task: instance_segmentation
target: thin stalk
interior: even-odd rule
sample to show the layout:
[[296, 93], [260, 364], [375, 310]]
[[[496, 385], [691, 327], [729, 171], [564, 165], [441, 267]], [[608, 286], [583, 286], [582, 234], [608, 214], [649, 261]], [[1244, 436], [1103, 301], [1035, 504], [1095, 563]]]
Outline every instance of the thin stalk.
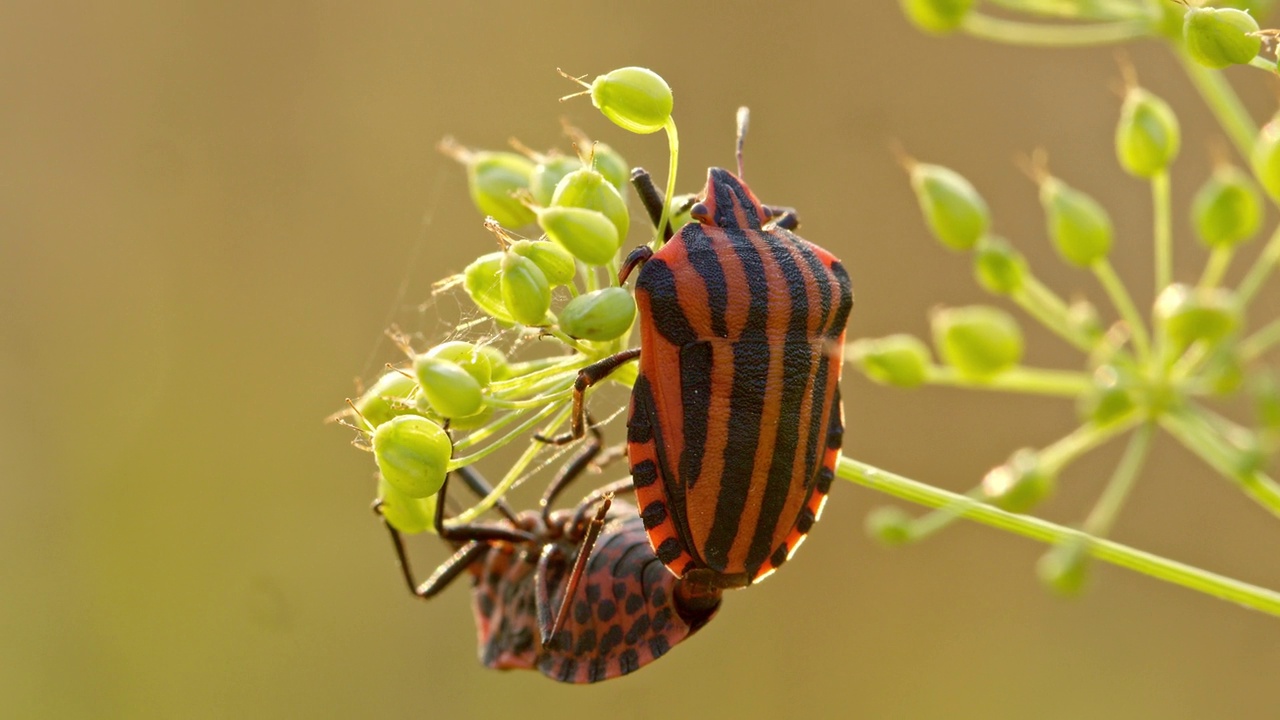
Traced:
[[1010, 296], [1012, 300], [1047, 328], [1077, 348], [1086, 352], [1094, 346], [1095, 342], [1088, 334], [1070, 322], [1067, 304], [1051, 290], [1033, 277], [1029, 275], [1024, 278], [1022, 286]]
[[1153, 220], [1155, 251], [1155, 286], [1157, 294], [1171, 283], [1173, 262], [1172, 257], [1173, 246], [1172, 241], [1170, 184], [1167, 170], [1162, 170], [1151, 177], [1151, 185], [1153, 204]]
[[1129, 20], [1103, 23], [1081, 24], [1053, 24], [1031, 23], [997, 18], [971, 11], [960, 26], [969, 34], [981, 39], [1013, 45], [1051, 47], [1076, 47], [1118, 43], [1152, 35], [1152, 26], [1149, 20]]
[[940, 489], [842, 456], [837, 463], [837, 476], [880, 492], [911, 502], [933, 508], [949, 507], [966, 519], [1042, 542], [1052, 544], [1081, 537], [1087, 541], [1087, 552], [1097, 559], [1212, 596], [1280, 617], [1280, 593], [1162, 557], [1105, 539], [1086, 536], [1079, 531], [1037, 518], [1008, 512], [952, 492]]
[[1212, 250], [1198, 284], [1199, 287], [1207, 289], [1215, 287], [1220, 284], [1228, 269], [1234, 254], [1234, 246], [1230, 245], [1217, 246]]
[[1280, 343], [1280, 318], [1277, 318], [1242, 341], [1239, 347], [1240, 358], [1243, 363], [1249, 363], [1265, 354], [1271, 347]]
[[1110, 298], [1117, 311], [1128, 325], [1133, 338], [1135, 347], [1140, 358], [1150, 358], [1150, 340], [1144, 323], [1123, 283], [1108, 260], [1104, 258], [1091, 265], [1092, 269]]
[[670, 215], [670, 205], [675, 192], [677, 173], [679, 145], [677, 128], [673, 117], [669, 116], [664, 126], [669, 142], [669, 168], [661, 216], [656, 229], [653, 244], [654, 248], [660, 248], [664, 243], [664, 229], [669, 221]]
[[1199, 408], [1189, 408], [1165, 413], [1160, 416], [1160, 425], [1189, 449], [1225, 477], [1236, 482], [1247, 495], [1273, 515], [1280, 517], [1280, 485], [1260, 470], [1240, 466], [1241, 453], [1230, 445], [1219, 433]]
[[935, 385], [1067, 397], [1076, 397], [1088, 391], [1091, 387], [1090, 376], [1082, 372], [1020, 367], [1011, 368], [997, 375], [984, 379], [975, 379], [964, 376], [949, 366], [932, 365], [927, 371], [927, 382]]
[[[496, 504], [497, 500], [503, 497], [523, 475], [538, 453], [548, 446], [544, 443], [531, 441], [525, 451], [490, 493], [475, 505], [461, 513], [452, 520], [451, 525], [462, 525], [473, 521]], [[567, 406], [559, 407], [551, 405], [533, 418], [531, 422], [521, 426], [516, 433], [521, 435], [533, 426], [542, 417], [559, 410], [557, 417], [551, 423], [551, 427], [557, 427], [565, 422], [571, 409]], [[451, 461], [448, 469], [452, 470], [475, 461], [492, 450], [493, 445], [468, 458]]]
[[1090, 423], [1081, 426], [1065, 436], [1047, 446], [1039, 452], [1041, 467], [1045, 473], [1056, 475], [1077, 458], [1101, 445], [1118, 435], [1122, 434], [1138, 422], [1137, 413], [1132, 413], [1123, 419], [1111, 422], [1105, 425]]
[[1280, 227], [1276, 228], [1261, 255], [1247, 273], [1237, 292], [1237, 296], [1242, 307], [1247, 305], [1265, 282], [1270, 274], [1280, 262]]
[[1096, 536], [1104, 536], [1108, 534], [1135, 483], [1150, 447], [1150, 441], [1154, 433], [1154, 426], [1148, 422], [1140, 426], [1132, 436], [1121, 460], [1098, 501], [1085, 520], [1083, 528], [1086, 533]]
[[1175, 50], [1175, 54], [1192, 82], [1242, 157], [1246, 158], [1250, 157], [1254, 141], [1258, 133], [1258, 127], [1231, 86], [1220, 72], [1205, 67], [1189, 57], [1185, 52]]

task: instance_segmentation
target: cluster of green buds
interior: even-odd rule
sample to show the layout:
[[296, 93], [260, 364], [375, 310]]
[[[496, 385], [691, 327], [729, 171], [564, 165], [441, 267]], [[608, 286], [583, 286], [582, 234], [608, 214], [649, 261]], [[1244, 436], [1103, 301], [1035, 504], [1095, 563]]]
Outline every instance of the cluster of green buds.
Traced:
[[[1106, 207], [1091, 195], [1050, 173], [1044, 152], [1036, 152], [1023, 166], [1038, 187], [1047, 239], [1065, 263], [1094, 275], [1113, 305], [1116, 318], [1108, 327], [1093, 304], [1068, 302], [1038, 279], [1014, 243], [993, 233], [989, 206], [970, 182], [953, 170], [900, 155], [929, 231], [946, 250], [969, 254], [977, 283], [1008, 301], [1084, 354], [1079, 370], [1024, 367], [1024, 338], [1015, 316], [996, 306], [951, 307], [931, 315], [933, 353], [924, 341], [905, 334], [851, 342], [849, 360], [874, 382], [906, 388], [939, 385], [1064, 397], [1075, 401], [1080, 424], [1073, 432], [1041, 448], [1021, 448], [988, 472], [967, 496], [1015, 513], [1028, 513], [1052, 494], [1064, 469], [1083, 454], [1116, 437], [1130, 432], [1129, 448], [1082, 530], [1047, 553], [1037, 570], [1048, 586], [1067, 593], [1079, 591], [1087, 574], [1088, 542], [1106, 536], [1139, 472], [1154, 430], [1165, 430], [1273, 514], [1280, 518], [1280, 486], [1266, 472], [1278, 449], [1276, 372], [1263, 356], [1280, 344], [1280, 321], [1273, 307], [1250, 333], [1245, 309], [1280, 261], [1280, 229], [1237, 287], [1223, 283], [1233, 255], [1258, 233], [1264, 214], [1264, 193], [1280, 206], [1280, 119], [1251, 132], [1239, 153], [1250, 160], [1252, 174], [1221, 156], [1190, 207], [1190, 228], [1211, 254], [1200, 279], [1193, 283], [1177, 282], [1172, 275], [1173, 236], [1170, 173], [1183, 141], [1174, 109], [1145, 88], [1127, 71], [1127, 86], [1115, 130], [1115, 160], [1127, 173], [1151, 186], [1156, 293], [1144, 314], [1111, 264], [1112, 248], [1121, 241]], [[1177, 51], [1209, 67], [1248, 62], [1258, 53], [1257, 25], [1240, 9], [1185, 8], [1186, 38]], [[921, 539], [946, 526], [958, 513], [948, 507], [914, 519], [897, 507], [885, 507], [868, 517], [868, 530], [890, 545]], [[968, 29], [974, 3], [904, 2], [911, 18], [947, 18]], [[1236, 422], [1211, 406], [1212, 402], [1245, 393], [1256, 409], [1251, 423]], [[941, 20], [925, 26], [937, 32]]]
[[[630, 291], [614, 284], [631, 223], [627, 201], [630, 168], [618, 152], [566, 123], [565, 131], [577, 152], [537, 152], [513, 140], [513, 150], [474, 150], [446, 137], [439, 150], [464, 166], [471, 197], [478, 211], [477, 234], [496, 240], [496, 248], [478, 257], [457, 274], [437, 283], [437, 292], [463, 291], [476, 309], [454, 335], [474, 334], [468, 341], [449, 339], [418, 353], [404, 336], [395, 338], [409, 360], [392, 367], [352, 404], [346, 419], [361, 432], [361, 445], [372, 451], [378, 472], [378, 510], [401, 533], [432, 531], [436, 497], [448, 472], [476, 461], [518, 438], [552, 434], [567, 421], [573, 385], [579, 369], [626, 348], [638, 308]], [[622, 68], [583, 83], [595, 106], [615, 124], [642, 135], [666, 129], [675, 150], [672, 91], [660, 76], [644, 68]], [[484, 511], [531, 469], [540, 452], [555, 452], [547, 444], [530, 440], [528, 449], [488, 497], [464, 513], [464, 521]], [[632, 383], [635, 369], [614, 374], [618, 382]], [[530, 357], [512, 362], [499, 346]]]

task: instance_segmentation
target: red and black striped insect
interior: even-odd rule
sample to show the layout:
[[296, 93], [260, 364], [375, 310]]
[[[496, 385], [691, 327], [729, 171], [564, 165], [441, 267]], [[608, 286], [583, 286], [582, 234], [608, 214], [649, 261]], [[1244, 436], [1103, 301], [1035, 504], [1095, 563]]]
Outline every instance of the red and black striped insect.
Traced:
[[[574, 510], [549, 510], [556, 496], [589, 462], [599, 447], [596, 443], [568, 464], [544, 494], [542, 511], [513, 512], [503, 501], [496, 506], [505, 519], [501, 522], [448, 527], [444, 522], [445, 488], [440, 489], [434, 526], [441, 537], [457, 546], [457, 551], [421, 586], [414, 580], [400, 534], [388, 525], [405, 579], [414, 594], [428, 600], [466, 571], [473, 576], [472, 602], [481, 664], [492, 669], [535, 669], [560, 682], [591, 683], [627, 674], [657, 659], [705, 625], [719, 609], [719, 594], [692, 587], [668, 573], [653, 553], [636, 509], [622, 502], [610, 503], [613, 493], [631, 490], [631, 480], [616, 482], [588, 495]], [[482, 496], [491, 489], [473, 469], [464, 468], [452, 473]]]
[[[620, 283], [641, 262], [636, 283], [641, 347], [617, 354], [583, 370], [575, 385], [574, 432], [555, 441], [583, 435], [582, 397], [586, 389], [624, 363], [639, 357], [639, 374], [632, 393], [628, 428], [629, 458], [642, 518], [657, 557], [677, 576], [711, 587], [741, 587], [764, 578], [792, 555], [819, 516], [832, 481], [844, 430], [838, 385], [843, 361], [844, 328], [853, 303], [849, 276], [834, 255], [790, 232], [799, 225], [794, 211], [763, 206], [741, 179], [746, 108], [739, 111], [738, 176], [718, 167], [709, 169], [706, 188], [691, 209], [692, 219], [655, 252], [643, 246], [629, 256], [620, 273]], [[635, 170], [632, 179], [651, 217], [658, 223], [664, 201], [643, 170]]]

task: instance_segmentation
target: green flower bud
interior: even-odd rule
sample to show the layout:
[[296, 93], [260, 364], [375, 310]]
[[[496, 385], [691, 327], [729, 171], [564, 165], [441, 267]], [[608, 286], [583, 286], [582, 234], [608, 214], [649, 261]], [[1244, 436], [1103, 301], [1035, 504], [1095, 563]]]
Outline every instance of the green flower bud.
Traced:
[[931, 33], [942, 34], [954, 31], [959, 27], [974, 4], [974, 0], [899, 0], [901, 6], [908, 19], [919, 28]]
[[1246, 64], [1259, 54], [1262, 39], [1256, 34], [1259, 30], [1258, 24], [1247, 11], [1229, 8], [1191, 8], [1185, 15], [1183, 30], [1187, 52], [1194, 60], [1210, 68], [1220, 69], [1235, 64]]
[[609, 341], [619, 338], [629, 330], [635, 318], [637, 310], [635, 301], [630, 292], [623, 288], [615, 286], [583, 294], [569, 301], [559, 313], [560, 329], [571, 337], [595, 341]]
[[1057, 544], [1042, 556], [1036, 566], [1037, 574], [1042, 583], [1055, 592], [1066, 597], [1073, 597], [1079, 595], [1087, 585], [1089, 564], [1086, 541], [1079, 537], [1071, 537]]
[[1261, 195], [1256, 185], [1244, 172], [1230, 165], [1223, 165], [1218, 167], [1197, 193], [1192, 204], [1192, 221], [1202, 242], [1210, 248], [1230, 246], [1248, 239], [1257, 232], [1261, 224], [1263, 211]]
[[452, 452], [451, 442], [443, 429], [434, 421], [415, 415], [400, 415], [382, 424], [372, 434], [372, 444], [376, 463], [384, 479], [397, 490], [412, 498], [422, 498], [435, 494], [443, 484]]
[[413, 534], [434, 530], [434, 515], [437, 498], [434, 494], [420, 498], [412, 497], [401, 492], [384, 478], [379, 477], [378, 482], [379, 513], [386, 519], [391, 526], [402, 533]]
[[625, 201], [617, 189], [600, 173], [592, 169], [584, 168], [565, 176], [557, 186], [552, 198], [551, 206], [580, 208], [594, 210], [604, 214], [616, 228], [619, 242], [627, 237], [629, 226], [629, 215]]
[[461, 417], [448, 417], [444, 416], [433, 408], [425, 395], [419, 395], [415, 403], [418, 410], [430, 418], [442, 422], [447, 421], [450, 430], [471, 430], [485, 425], [493, 418], [494, 410], [492, 406], [486, 404], [479, 412]]
[[1263, 126], [1253, 148], [1251, 155], [1251, 165], [1255, 176], [1272, 200], [1280, 201], [1280, 117], [1276, 117]]
[[472, 374], [455, 362], [426, 355], [418, 355], [414, 361], [414, 372], [423, 395], [433, 411], [444, 418], [467, 417], [480, 411], [484, 403], [482, 386]]
[[615, 225], [603, 214], [595, 210], [576, 207], [552, 207], [538, 209], [538, 223], [549, 239], [561, 246], [575, 257], [590, 265], [605, 265], [614, 259], [620, 246], [620, 239]]
[[491, 380], [496, 382], [508, 379], [512, 376], [511, 369], [504, 353], [497, 348], [491, 345], [482, 345], [477, 347], [477, 351], [481, 354], [485, 356], [489, 364], [491, 372]]
[[492, 373], [489, 358], [480, 348], [471, 343], [463, 341], [449, 341], [438, 345], [430, 349], [423, 357], [450, 361], [456, 364], [468, 373], [482, 388], [488, 386], [491, 381]]
[[501, 271], [503, 259], [506, 253], [496, 252], [481, 256], [467, 266], [464, 272], [464, 289], [475, 304], [488, 315], [504, 323], [513, 323], [514, 319], [507, 309], [501, 294]]
[[867, 377], [878, 383], [901, 387], [917, 387], [926, 381], [931, 363], [930, 353], [926, 345], [916, 337], [905, 334], [896, 334], [876, 339], [858, 339], [848, 346], [849, 361], [859, 367]]
[[990, 220], [988, 207], [976, 190], [964, 177], [946, 167], [919, 163], [909, 167], [911, 183], [921, 210], [930, 229], [937, 239], [948, 248], [959, 251], [970, 250], [987, 231]]
[[1117, 126], [1115, 140], [1117, 155], [1121, 165], [1129, 174], [1143, 178], [1150, 178], [1167, 169], [1177, 156], [1180, 144], [1180, 133], [1178, 121], [1173, 111], [1167, 103], [1144, 89], [1134, 87], [1128, 90], [1121, 109], [1121, 117]]
[[412, 395], [417, 386], [413, 379], [401, 372], [392, 370], [384, 374], [355, 401], [354, 405], [360, 416], [372, 426], [376, 427], [396, 416], [412, 412], [412, 408], [407, 403], [406, 399]]
[[551, 242], [523, 240], [518, 240], [508, 249], [514, 253], [529, 258], [541, 270], [552, 287], [566, 285], [572, 282], [577, 272], [577, 266], [573, 255], [561, 246]]
[[935, 345], [942, 359], [964, 376], [980, 380], [996, 375], [1018, 364], [1022, 356], [1024, 345], [1019, 326], [1009, 314], [997, 308], [985, 306], [971, 306], [938, 310], [931, 318]]
[[979, 241], [974, 258], [975, 275], [980, 285], [992, 293], [1000, 295], [1008, 295], [1020, 289], [1028, 272], [1027, 264], [1023, 256], [1002, 238], [986, 236]]
[[893, 506], [883, 506], [872, 510], [867, 516], [865, 522], [865, 527], [868, 534], [875, 539], [888, 546], [900, 546], [912, 540], [911, 528], [912, 520], [910, 516], [900, 508]]
[[1040, 201], [1046, 215], [1048, 233], [1060, 255], [1070, 263], [1087, 268], [1107, 256], [1110, 251], [1114, 232], [1111, 220], [1105, 209], [1090, 196], [1065, 184], [1056, 178], [1049, 178], [1040, 184]]
[[597, 77], [589, 87], [593, 105], [617, 125], [631, 132], [639, 134], [647, 134], [662, 130], [671, 117], [673, 106], [673, 93], [664, 79], [652, 70], [638, 67], [624, 67]]
[[471, 151], [449, 138], [445, 138], [439, 146], [441, 151], [465, 165], [467, 172], [469, 191], [475, 205], [485, 215], [492, 216], [502, 224], [512, 228], [530, 224], [534, 218], [533, 213], [512, 195], [517, 191], [529, 188], [535, 164], [529, 158], [510, 152]]
[[1137, 405], [1137, 401], [1133, 379], [1113, 365], [1104, 365], [1094, 371], [1091, 390], [1080, 397], [1078, 407], [1082, 419], [1104, 426], [1129, 415]]
[[540, 268], [530, 259], [509, 251], [503, 256], [500, 277], [500, 289], [504, 305], [516, 321], [526, 325], [547, 325], [547, 313], [550, 307], [551, 289], [546, 277]]
[[1180, 352], [1193, 342], [1202, 341], [1212, 344], [1217, 342], [1233, 332], [1240, 326], [1240, 308], [1233, 292], [1223, 288], [1194, 288], [1181, 284], [1174, 284], [1165, 288], [1156, 299], [1154, 315], [1161, 331], [1170, 342], [1175, 352]]
[[630, 185], [630, 168], [623, 156], [606, 143], [597, 142], [592, 145], [592, 160], [594, 168], [619, 192], [620, 196], [625, 197]]
[[1015, 452], [1005, 464], [998, 466], [987, 473], [981, 484], [984, 495], [997, 506], [1011, 512], [1026, 513], [1051, 493], [1056, 483], [1056, 477], [1041, 466], [1039, 453], [1033, 449], [1024, 448]]
[[542, 158], [532, 171], [529, 187], [530, 192], [538, 205], [545, 206], [550, 204], [556, 186], [565, 175], [582, 168], [582, 164], [577, 158], [559, 155], [549, 155]]

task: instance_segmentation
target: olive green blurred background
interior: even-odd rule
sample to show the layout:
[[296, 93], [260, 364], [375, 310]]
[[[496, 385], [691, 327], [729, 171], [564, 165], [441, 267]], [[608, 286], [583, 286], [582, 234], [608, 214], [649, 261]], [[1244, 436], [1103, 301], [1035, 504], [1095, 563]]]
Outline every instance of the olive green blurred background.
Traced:
[[[1107, 201], [1122, 234], [1115, 260], [1140, 298], [1151, 297], [1148, 190], [1116, 169], [1111, 150], [1118, 72], [1112, 49], [1035, 52], [915, 33], [891, 1], [721, 5], [662, 3], [9, 3], [0, 9], [0, 538], [0, 715], [7, 717], [547, 717], [1188, 718], [1277, 716], [1280, 621], [1106, 566], [1085, 598], [1069, 602], [1044, 593], [1032, 573], [1041, 545], [962, 524], [917, 547], [887, 551], [864, 537], [863, 517], [886, 498], [841, 482], [804, 551], [767, 584], [726, 597], [719, 619], [638, 675], [590, 687], [559, 686], [534, 673], [487, 672], [477, 664], [467, 590], [460, 585], [425, 605], [405, 593], [384, 532], [369, 512], [373, 462], [324, 418], [397, 352], [381, 335], [389, 321], [439, 331], [457, 299], [419, 308], [434, 281], [490, 247], [458, 167], [433, 149], [445, 133], [475, 146], [502, 147], [512, 134], [538, 149], [558, 144], [561, 114], [661, 174], [666, 143], [614, 129], [583, 100], [556, 103], [573, 89], [554, 69], [592, 74], [632, 63], [657, 69], [675, 88], [685, 190], [699, 188], [706, 165], [732, 163], [733, 112], [742, 103], [754, 110], [746, 176], [762, 200], [801, 207], [804, 235], [842, 256], [856, 287], [850, 336], [926, 331], [930, 306], [987, 301], [963, 260], [928, 238], [889, 142], [967, 174], [990, 200], [998, 226], [1060, 291], [1101, 299], [1090, 277], [1061, 267], [1045, 241], [1033, 185], [1014, 168], [1013, 157], [1044, 144], [1057, 174]], [[907, 392], [876, 387], [851, 372], [844, 381], [850, 455], [962, 491], [1017, 446], [1046, 444], [1074, 426], [1070, 402], [935, 389]], [[1276, 522], [1171, 442], [1162, 441], [1115, 533], [1123, 541], [1264, 585], [1280, 587]], [[1142, 81], [1179, 110], [1187, 142], [1175, 170], [1179, 277], [1194, 279], [1202, 261], [1181, 210], [1206, 172], [1214, 125], [1169, 53], [1153, 43], [1130, 48]], [[1065, 523], [1083, 518], [1119, 453], [1113, 445], [1073, 467], [1044, 514]], [[1044, 331], [1028, 326], [1031, 363], [1079, 368], [1080, 357]], [[1257, 118], [1273, 111], [1276, 86], [1252, 70], [1230, 72]], [[422, 572], [447, 554], [437, 542], [415, 544]]]

